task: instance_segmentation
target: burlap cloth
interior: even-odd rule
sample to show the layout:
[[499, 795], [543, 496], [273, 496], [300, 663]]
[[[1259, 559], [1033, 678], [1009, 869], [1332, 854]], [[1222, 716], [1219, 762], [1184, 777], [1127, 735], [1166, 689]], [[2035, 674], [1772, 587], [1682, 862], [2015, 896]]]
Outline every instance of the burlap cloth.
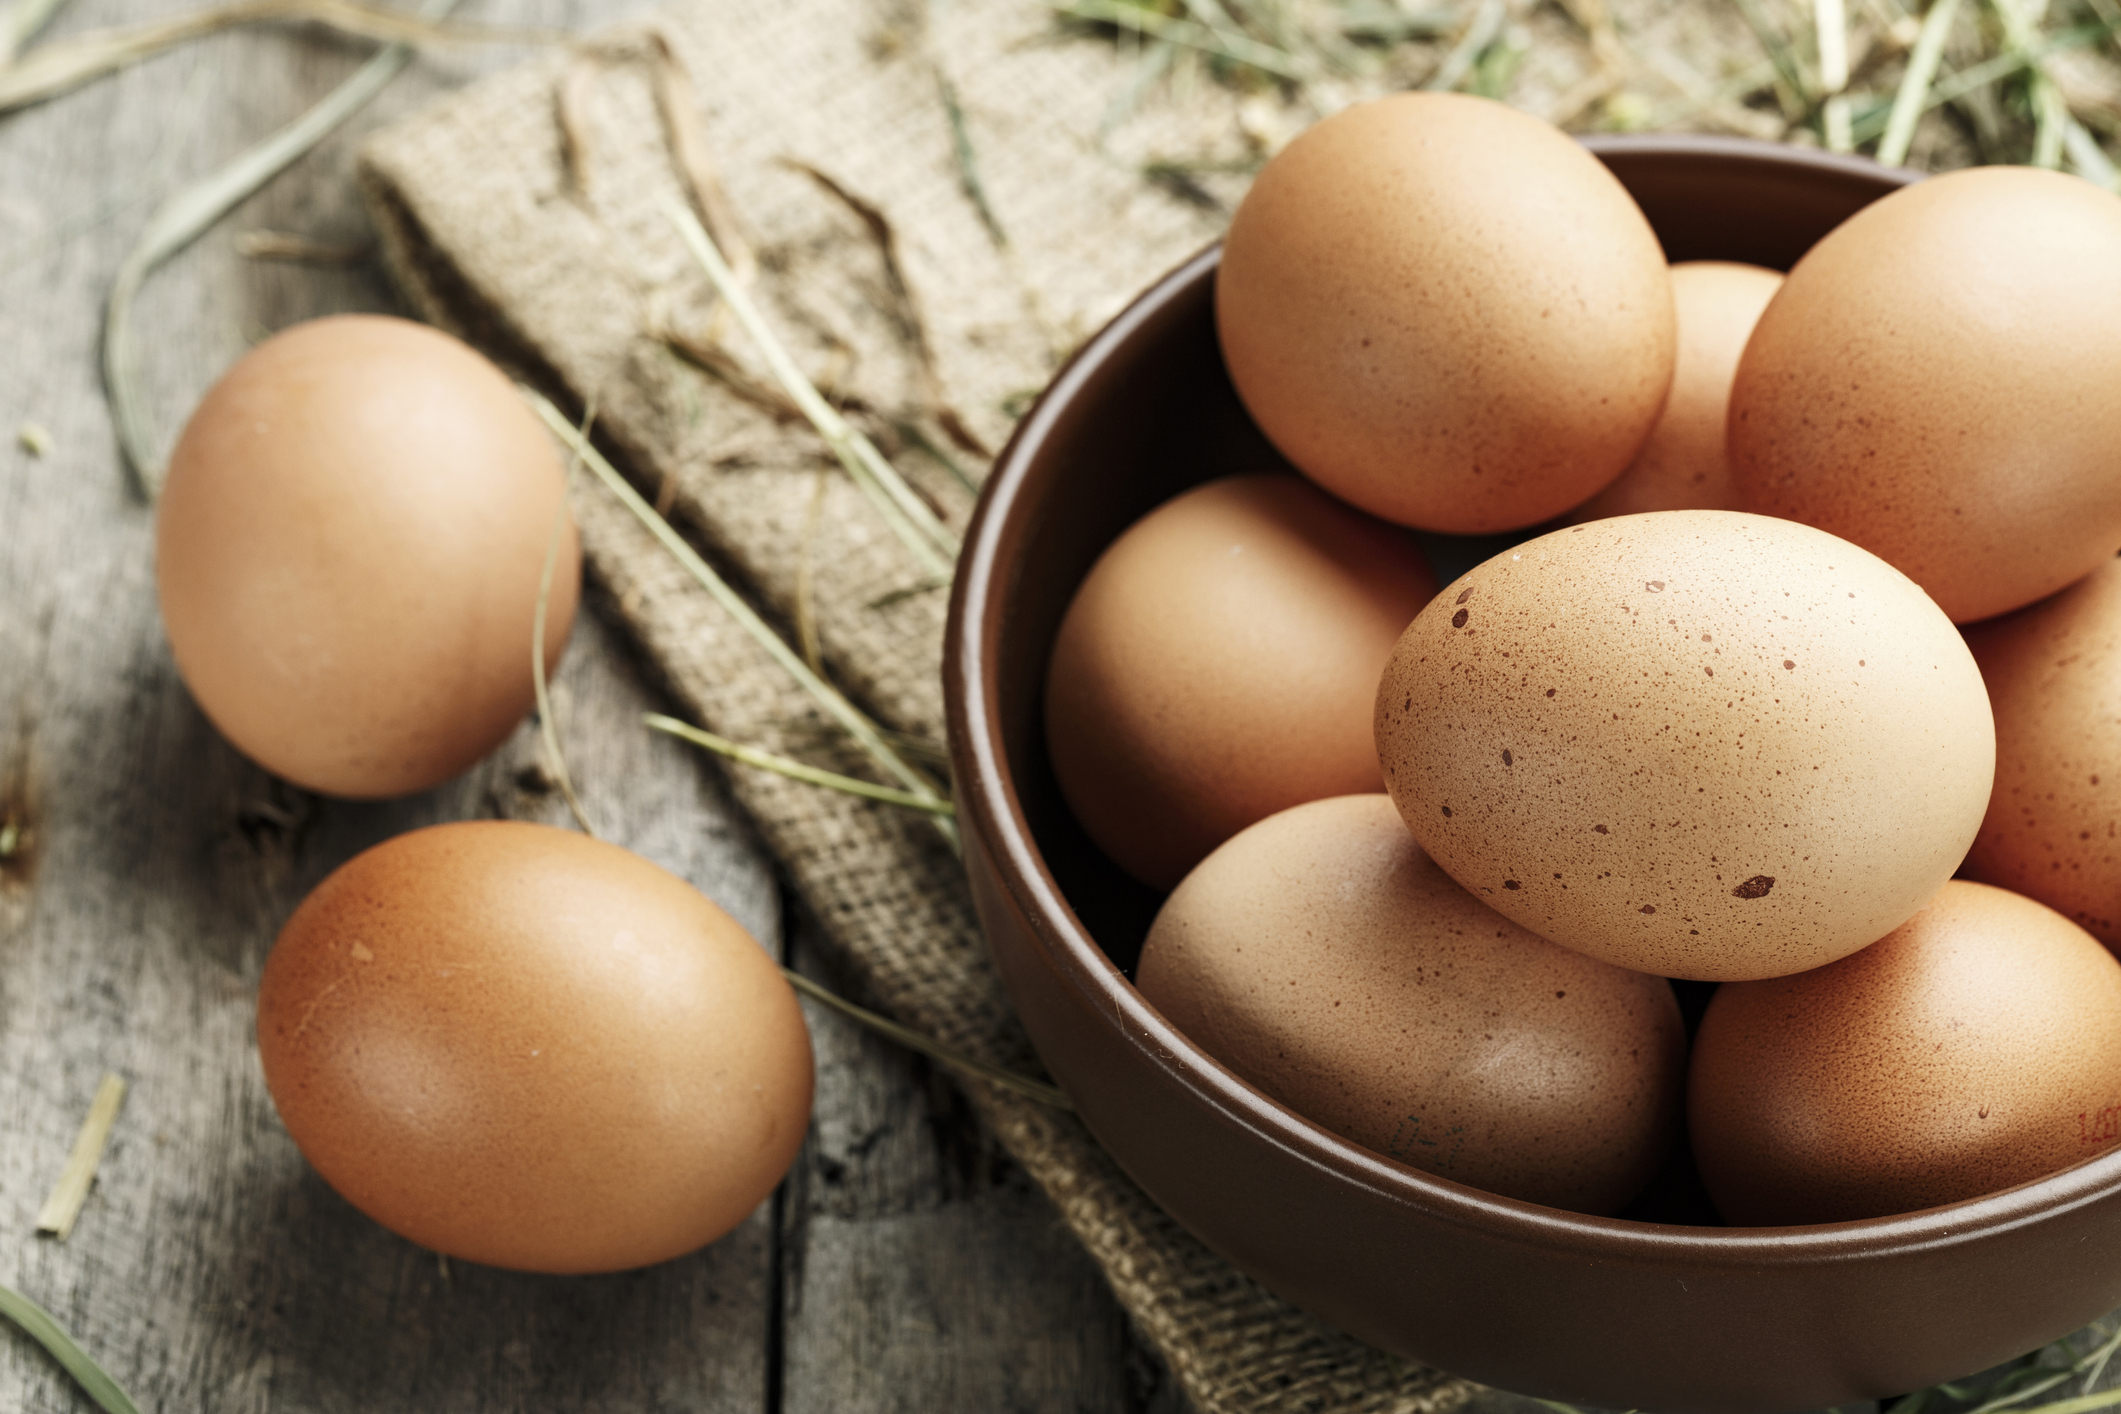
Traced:
[[[754, 289], [799, 361], [961, 529], [988, 458], [1063, 355], [1153, 278], [1217, 235], [1250, 167], [1308, 116], [1290, 97], [1164, 77], [1144, 88], [1142, 53], [1097, 35], [1064, 33], [1038, 0], [687, 0], [652, 21], [698, 92], [706, 156], [760, 266]], [[662, 205], [685, 197], [654, 85], [653, 49], [638, 27], [481, 83], [373, 139], [361, 177], [396, 277], [421, 315], [474, 341], [575, 412], [592, 405], [601, 442], [792, 640], [813, 637], [827, 675], [919, 755], [944, 739], [939, 667], [946, 601], [805, 425], [754, 388], [687, 363], [669, 335], [757, 368], [755, 351], [724, 321]], [[1465, 1402], [1471, 1385], [1364, 1347], [1279, 1301], [1178, 1228], [1127, 1179], [1070, 1114], [973, 1082], [976, 1109], [1105, 1270], [1118, 1297], [1202, 1411], [1447, 1411]], [[992, 1063], [1037, 1069], [981, 941], [958, 861], [924, 819], [741, 766], [731, 786], [853, 973], [899, 1019]], [[868, 770], [785, 672], [610, 497], [577, 484], [579, 516], [593, 579], [698, 723], [740, 741], [855, 773]], [[1333, 107], [1365, 89], [1352, 81], [1302, 100]], [[1405, 81], [1380, 67], [1368, 88]]]

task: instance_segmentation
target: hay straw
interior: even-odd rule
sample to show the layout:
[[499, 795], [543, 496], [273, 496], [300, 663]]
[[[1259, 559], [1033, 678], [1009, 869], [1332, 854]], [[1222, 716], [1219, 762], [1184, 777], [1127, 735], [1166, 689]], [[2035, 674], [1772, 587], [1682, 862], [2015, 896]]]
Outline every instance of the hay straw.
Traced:
[[780, 385], [818, 432], [907, 549], [930, 575], [949, 577], [959, 550], [958, 540], [866, 438], [827, 403], [800, 370], [735, 277], [699, 220], [687, 209], [666, 201], [665, 213], [755, 344]]
[[1073, 1105], [1058, 1087], [976, 1059], [934, 1041], [914, 1029], [848, 1001], [794, 970], [783, 966], [782, 973], [797, 992], [885, 1036], [944, 1065], [978, 1079], [988, 1081], [1058, 1109], [1072, 1111]]
[[1904, 163], [1918, 122], [1928, 104], [1929, 94], [1960, 0], [1933, 0], [1912, 50], [1876, 155], [1878, 161], [1891, 167]]
[[1458, 41], [1446, 55], [1435, 72], [1423, 87], [1437, 91], [1454, 91], [1472, 70], [1477, 59], [1500, 34], [1507, 18], [1507, 10], [1503, 0], [1482, 0]]
[[342, 266], [358, 264], [373, 256], [376, 248], [372, 242], [345, 244], [326, 243], [298, 233], [255, 229], [239, 233], [234, 244], [236, 254], [242, 258], [325, 266]]
[[[937, 801], [944, 799], [930, 780], [910, 765], [885, 741], [878, 727], [811, 668], [627, 481], [551, 402], [531, 389], [523, 392], [543, 421], [736, 621], [784, 670], [790, 673], [827, 715], [851, 735], [877, 765], [914, 795]], [[953, 821], [936, 815], [932, 824], [954, 851], [962, 849], [957, 829]]]
[[1225, 34], [1196, 21], [1171, 16], [1139, 3], [1128, 3], [1124, 0], [1052, 0], [1054, 10], [1063, 17], [1117, 27], [1146, 39], [1159, 40], [1257, 69], [1279, 78], [1300, 81], [1310, 76], [1306, 66], [1287, 51], [1259, 42], [1241, 33]]
[[1846, 10], [1843, 0], [1814, 0], [1814, 15], [1821, 88], [1824, 99], [1822, 111], [1822, 136], [1829, 151], [1844, 153], [1853, 152], [1850, 105], [1846, 90], [1850, 77]]
[[[550, 527], [533, 619], [531, 654], [535, 702], [539, 716], [541, 739], [548, 765], [574, 818], [585, 834], [596, 836], [596, 832], [573, 785], [558, 735], [557, 721], [550, 697], [546, 664], [546, 631], [548, 608], [560, 547], [569, 516], [565, 491], [577, 458], [570, 458], [563, 472], [562, 493]], [[593, 405], [585, 413], [579, 436], [586, 440], [595, 415]]]
[[317, 23], [354, 36], [403, 45], [486, 42], [546, 44], [564, 42], [569, 36], [555, 30], [440, 25], [431, 19], [353, 0], [229, 0], [223, 4], [141, 24], [94, 31], [40, 48], [0, 70], [0, 114], [51, 98], [187, 41], [230, 28], [258, 23], [296, 21]]
[[67, 1372], [105, 1414], [141, 1414], [136, 1405], [122, 1387], [95, 1363], [48, 1311], [36, 1303], [4, 1286], [0, 1286], [0, 1312], [41, 1345]]
[[954, 806], [950, 801], [881, 786], [807, 764], [759, 748], [747, 746], [663, 714], [649, 713], [643, 715], [647, 726], [729, 758], [794, 779], [871, 800], [936, 815], [955, 815]]
[[0, 16], [0, 68], [4, 68], [13, 62], [14, 58], [54, 16], [65, 0], [16, 0], [15, 4]]
[[[132, 303], [149, 276], [238, 204], [281, 172], [376, 96], [409, 61], [413, 50], [401, 42], [382, 50], [302, 117], [249, 149], [220, 170], [179, 191], [152, 215], [139, 241], [117, 271], [107, 300], [102, 349], [106, 393], [122, 454], [142, 495], [151, 502], [158, 497], [163, 477], [162, 462], [136, 385], [131, 323]], [[436, 21], [447, 14], [457, 0], [429, 0], [420, 13], [421, 20]]]
[[63, 1242], [70, 1235], [87, 1198], [126, 1091], [125, 1080], [113, 1073], [104, 1073], [65, 1166], [38, 1215], [36, 1226], [37, 1233], [52, 1236]]

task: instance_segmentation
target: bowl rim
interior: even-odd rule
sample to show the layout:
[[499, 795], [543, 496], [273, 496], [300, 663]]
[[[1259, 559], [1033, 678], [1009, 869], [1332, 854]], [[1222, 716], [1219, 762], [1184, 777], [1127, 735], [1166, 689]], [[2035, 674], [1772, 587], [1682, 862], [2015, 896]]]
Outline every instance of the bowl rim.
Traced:
[[[1135, 334], [1214, 273], [1222, 248], [1217, 240], [1155, 281], [1069, 358], [1027, 413], [993, 466], [965, 541], [953, 597], [946, 666], [959, 809], [993, 859], [997, 877], [1062, 975], [1125, 1045], [1135, 1050], [1226, 1121], [1311, 1166], [1390, 1201], [1506, 1241], [1567, 1249], [1580, 1257], [1638, 1262], [1668, 1260], [1694, 1269], [1806, 1265], [1890, 1252], [1912, 1253], [1983, 1242], [2095, 1202], [2121, 1187], [2121, 1146], [2005, 1190], [1911, 1213], [1825, 1224], [1778, 1227], [1707, 1227], [1590, 1216], [1490, 1194], [1381, 1156], [1295, 1113], [1231, 1072], [1166, 1021], [1101, 949], [1071, 907], [1034, 843], [1000, 737], [999, 690], [992, 650], [1000, 641], [1002, 595], [1009, 585], [1000, 558], [1025, 532], [1012, 516], [1038, 456], [1071, 403]], [[1745, 164], [1843, 177], [1921, 179], [1863, 158], [1733, 136], [1632, 134], [1583, 138], [1594, 155], [1727, 159]]]

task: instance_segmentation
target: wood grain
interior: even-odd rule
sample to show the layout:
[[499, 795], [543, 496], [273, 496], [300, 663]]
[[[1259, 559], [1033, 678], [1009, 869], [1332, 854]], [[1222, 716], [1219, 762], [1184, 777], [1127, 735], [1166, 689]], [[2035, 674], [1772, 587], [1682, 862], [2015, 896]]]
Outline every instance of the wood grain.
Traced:
[[[155, 613], [150, 518], [121, 475], [96, 369], [103, 289], [160, 198], [291, 118], [358, 66], [369, 47], [305, 31], [220, 35], [0, 123], [0, 624], [0, 809], [21, 817], [29, 845], [0, 871], [0, 1279], [51, 1308], [148, 1411], [800, 1410], [1178, 1410], [1176, 1390], [1132, 1338], [1093, 1265], [941, 1080], [924, 1065], [812, 1008], [820, 1072], [813, 1136], [782, 1192], [733, 1235], [694, 1257], [622, 1276], [563, 1280], [446, 1264], [369, 1223], [309, 1172], [277, 1121], [257, 1070], [251, 1019], [256, 976], [279, 924], [311, 885], [362, 847], [417, 825], [487, 814], [565, 823], [527, 725], [487, 763], [433, 793], [380, 806], [322, 800], [278, 783], [221, 742], [178, 680]], [[417, 62], [370, 110], [164, 270], [136, 308], [150, 416], [165, 447], [216, 374], [263, 334], [324, 312], [395, 307], [376, 265], [325, 266], [244, 260], [236, 236], [260, 228], [353, 246], [369, 237], [349, 174], [360, 135], [523, 51], [452, 51]], [[599, 830], [692, 880], [776, 948], [787, 931], [774, 870], [720, 788], [719, 768], [638, 726], [639, 712], [668, 705], [594, 613], [580, 622], [555, 686], [571, 767]], [[133, 1086], [77, 1229], [63, 1245], [31, 1231], [104, 1069]], [[0, 1331], [0, 1409], [73, 1412], [87, 1405], [40, 1350]], [[640, 0], [473, 0], [463, 18], [580, 29], [639, 13]], [[171, 13], [171, 0], [76, 0], [51, 35]], [[14, 442], [24, 420], [53, 434], [41, 459]], [[790, 946], [810, 971], [830, 973], [797, 926]]]

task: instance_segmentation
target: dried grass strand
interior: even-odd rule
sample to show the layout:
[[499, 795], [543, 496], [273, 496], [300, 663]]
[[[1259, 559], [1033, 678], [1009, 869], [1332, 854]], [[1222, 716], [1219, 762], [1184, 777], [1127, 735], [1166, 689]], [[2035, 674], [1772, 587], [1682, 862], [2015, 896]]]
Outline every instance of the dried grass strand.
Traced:
[[564, 32], [537, 28], [443, 25], [431, 18], [354, 0], [229, 0], [220, 4], [155, 21], [88, 32], [38, 49], [0, 69], [0, 114], [49, 99], [185, 42], [229, 28], [268, 22], [314, 22], [350, 35], [398, 45], [420, 46], [457, 43], [554, 44], [570, 38]]
[[646, 713], [643, 721], [652, 729], [671, 735], [733, 760], [814, 785], [862, 798], [934, 815], [955, 815], [954, 803], [869, 782], [810, 765], [765, 749], [748, 746], [663, 714]]
[[[569, 518], [566, 491], [580, 457], [571, 455], [563, 468], [561, 494], [548, 535], [534, 614], [531, 653], [534, 696], [539, 716], [541, 741], [549, 767], [575, 820], [585, 834], [598, 837], [573, 783], [559, 737], [557, 720], [550, 697], [546, 659], [546, 631], [549, 601], [557, 566], [559, 550]], [[586, 443], [596, 415], [593, 402], [586, 410], [577, 436]]]
[[[785, 671], [789, 672], [827, 715], [851, 735], [876, 764], [913, 794], [938, 801], [944, 798], [927, 776], [912, 767], [885, 741], [877, 725], [809, 667], [763, 619], [624, 478], [548, 399], [528, 388], [523, 392], [540, 418], [679, 562], [689, 573]], [[962, 848], [954, 822], [937, 816], [932, 823], [954, 851]]]
[[590, 159], [586, 113], [588, 96], [603, 68], [616, 63], [639, 63], [646, 66], [666, 144], [695, 213], [726, 256], [741, 283], [748, 287], [756, 276], [757, 258], [710, 153], [691, 75], [668, 35], [660, 26], [649, 24], [581, 46], [556, 88], [556, 112], [561, 138], [563, 165], [574, 191], [586, 194]]
[[[151, 503], [158, 497], [163, 477], [162, 461], [136, 383], [131, 317], [133, 301], [149, 276], [247, 197], [267, 183], [375, 97], [410, 60], [413, 50], [402, 42], [383, 49], [300, 118], [250, 148], [221, 169], [184, 188], [157, 209], [115, 276], [107, 299], [101, 352], [107, 397], [121, 452], [142, 496]], [[429, 0], [419, 14], [423, 21], [438, 21], [453, 8], [457, 0]]]
[[845, 184], [813, 165], [792, 159], [783, 159], [783, 165], [805, 176], [848, 208], [863, 224], [881, 253], [887, 286], [897, 304], [903, 336], [913, 352], [924, 410], [951, 441], [967, 452], [990, 460], [995, 453], [971, 431], [947, 396], [936, 362], [923, 306], [913, 284], [907, 279], [895, 227], [879, 207], [853, 192]]
[[64, 1241], [70, 1236], [90, 1191], [126, 1092], [126, 1082], [115, 1073], [104, 1073], [66, 1163], [36, 1220], [36, 1232]]
[[1934, 0], [1923, 21], [1894, 100], [1885, 131], [1876, 152], [1877, 161], [1889, 166], [1903, 165], [1920, 118], [1927, 108], [1929, 96], [1960, 0]]
[[0, 68], [6, 68], [57, 13], [66, 0], [17, 0], [0, 17]]
[[1073, 1111], [1072, 1103], [1058, 1087], [970, 1057], [930, 1039], [916, 1030], [853, 1003], [785, 966], [782, 973], [799, 993], [903, 1045], [964, 1074], [993, 1083], [1058, 1109]]
[[1163, 41], [1260, 70], [1280, 78], [1296, 81], [1309, 77], [1307, 68], [1294, 55], [1241, 34], [1226, 36], [1194, 20], [1180, 18], [1121, 0], [1053, 0], [1053, 9], [1063, 17], [1112, 26], [1147, 39]]
[[909, 551], [930, 575], [950, 576], [960, 547], [957, 539], [865, 437], [824, 400], [768, 326], [758, 308], [735, 282], [734, 274], [697, 218], [686, 208], [666, 202], [665, 212], [694, 256], [758, 348], [770, 370]]

